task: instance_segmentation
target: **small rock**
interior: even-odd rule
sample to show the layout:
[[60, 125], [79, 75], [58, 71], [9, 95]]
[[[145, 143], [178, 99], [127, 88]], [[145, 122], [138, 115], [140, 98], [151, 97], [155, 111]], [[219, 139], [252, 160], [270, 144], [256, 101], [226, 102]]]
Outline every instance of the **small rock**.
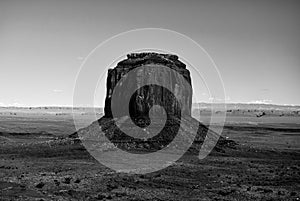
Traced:
[[[273, 193], [273, 190], [271, 189], [264, 189], [263, 192], [266, 193]], [[279, 192], [280, 192], [280, 191], [279, 190]]]
[[108, 194], [104, 193], [101, 193], [97, 195], [96, 198], [98, 200], [111, 199], [112, 199], [112, 196]]
[[59, 181], [55, 179], [54, 182], [57, 187], [58, 185], [59, 187], [60, 183]]
[[223, 189], [219, 191], [218, 194], [224, 196], [226, 196], [232, 193], [233, 192], [235, 191], [232, 189]]
[[37, 184], [36, 187], [37, 188], [43, 188], [44, 185], [46, 185], [42, 182], [41, 182]]
[[74, 182], [75, 183], [80, 183], [81, 181], [81, 180], [77, 178]]
[[102, 200], [106, 198], [106, 195], [102, 194], [98, 194], [96, 198], [99, 200]]
[[108, 190], [110, 191], [114, 189], [117, 189], [119, 187], [117, 185], [113, 184], [108, 184], [107, 187]]
[[63, 183], [68, 184], [70, 184], [71, 180], [71, 177], [66, 177], [64, 181], [63, 182]]

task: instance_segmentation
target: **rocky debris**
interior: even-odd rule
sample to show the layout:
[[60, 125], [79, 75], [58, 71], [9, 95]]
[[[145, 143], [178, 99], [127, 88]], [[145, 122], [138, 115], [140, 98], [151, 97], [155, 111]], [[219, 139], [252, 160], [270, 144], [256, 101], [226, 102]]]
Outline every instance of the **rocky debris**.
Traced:
[[[168, 119], [166, 124], [162, 131], [157, 135], [151, 138], [146, 139], [137, 139], [123, 133], [118, 126], [120, 118], [113, 119], [104, 117], [93, 123], [89, 126], [78, 131], [78, 133], [72, 135], [72, 138], [79, 135], [83, 138], [80, 139], [93, 139], [93, 146], [99, 151], [111, 151], [119, 148], [131, 152], [154, 152], [163, 148], [166, 146], [170, 147], [169, 143], [173, 140], [176, 135], [180, 135], [178, 141], [193, 144], [189, 150], [189, 153], [198, 153], [206, 137], [209, 139], [207, 144], [203, 148], [209, 149], [214, 146], [214, 142], [216, 142], [219, 136], [218, 142], [214, 148], [216, 152], [224, 152], [224, 148], [236, 149], [237, 143], [231, 140], [221, 137], [193, 118], [188, 116], [184, 116], [179, 119], [175, 117]], [[127, 128], [129, 124], [130, 119], [128, 116], [126, 119], [122, 118], [121, 128]], [[130, 127], [130, 131], [133, 133], [140, 132], [147, 132], [147, 130], [141, 130], [136, 127], [134, 128]], [[173, 144], [173, 149], [180, 149], [180, 144]], [[104, 138], [108, 138], [113, 143], [107, 144]], [[155, 125], [156, 121], [160, 120], [156, 119], [151, 123]], [[195, 130], [197, 132], [196, 136], [193, 138]], [[98, 131], [104, 132], [101, 135]]]
[[230, 194], [235, 192], [237, 190], [235, 189], [229, 188], [225, 189], [227, 188], [223, 189], [222, 189], [217, 192], [217, 194], [224, 196], [226, 196], [230, 195]]
[[66, 184], [70, 184], [72, 178], [71, 177], [68, 177], [64, 178], [64, 181], [61, 181]]
[[112, 196], [110, 194], [106, 193], [99, 193], [96, 197], [97, 200], [111, 200], [112, 198]]
[[53, 180], [56, 186], [59, 186], [60, 184], [60, 182], [56, 179]]

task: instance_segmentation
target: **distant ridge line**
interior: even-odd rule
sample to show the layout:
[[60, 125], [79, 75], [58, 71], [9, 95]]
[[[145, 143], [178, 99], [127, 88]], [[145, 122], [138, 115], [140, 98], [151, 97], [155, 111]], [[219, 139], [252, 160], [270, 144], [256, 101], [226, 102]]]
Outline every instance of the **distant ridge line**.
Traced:
[[[57, 109], [95, 109], [102, 109], [105, 107], [98, 106], [94, 107], [88, 106], [75, 106], [77, 107], [69, 106], [50, 106], [44, 105], [46, 106], [0, 106], [0, 108], [13, 109]], [[261, 103], [225, 103], [226, 106], [253, 106], [262, 107], [260, 106], [269, 107], [284, 107], [286, 108], [291, 107], [300, 108], [300, 105], [290, 104], [281, 104]], [[204, 102], [200, 102], [198, 103], [192, 103], [192, 107], [204, 106], [217, 105], [221, 105], [224, 103], [212, 103]]]

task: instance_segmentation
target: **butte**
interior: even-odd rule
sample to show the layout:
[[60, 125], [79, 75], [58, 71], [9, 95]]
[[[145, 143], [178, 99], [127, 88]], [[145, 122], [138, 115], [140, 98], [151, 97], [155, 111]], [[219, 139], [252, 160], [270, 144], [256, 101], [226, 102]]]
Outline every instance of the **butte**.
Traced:
[[[105, 106], [104, 111], [105, 115], [87, 127], [82, 129], [71, 135], [71, 137], [84, 140], [87, 135], [94, 141], [90, 144], [101, 151], [120, 149], [127, 152], [138, 154], [152, 153], [171, 146], [175, 149], [180, 149], [182, 143], [188, 143], [191, 145], [186, 153], [198, 154], [200, 149], [220, 151], [227, 147], [233, 147], [236, 145], [234, 141], [228, 140], [210, 130], [204, 125], [191, 116], [192, 112], [192, 97], [193, 93], [190, 73], [185, 64], [179, 60], [178, 56], [167, 54], [161, 54], [153, 52], [145, 52], [143, 53], [134, 53], [127, 55], [127, 58], [119, 62], [115, 68], [109, 69], [107, 74]], [[156, 136], [149, 134], [149, 126], [153, 129], [158, 128]], [[172, 143], [176, 136], [178, 142]], [[208, 143], [203, 144], [205, 138]], [[144, 136], [141, 138], [134, 136]]]

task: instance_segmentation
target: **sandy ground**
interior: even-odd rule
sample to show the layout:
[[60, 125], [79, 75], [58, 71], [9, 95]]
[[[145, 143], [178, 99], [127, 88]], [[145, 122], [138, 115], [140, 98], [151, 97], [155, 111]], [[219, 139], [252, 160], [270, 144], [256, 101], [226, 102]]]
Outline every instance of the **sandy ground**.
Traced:
[[[0, 200], [300, 200], [300, 127], [297, 123], [298, 117], [267, 116], [259, 118], [246, 115], [229, 115], [223, 131], [223, 136], [236, 141], [239, 145], [234, 149], [229, 148], [213, 151], [205, 160], [199, 160], [196, 155], [186, 154], [178, 161], [165, 169], [150, 174], [142, 175], [127, 173], [117, 173], [102, 165], [90, 156], [83, 146], [66, 137], [75, 130], [70, 114], [23, 114], [18, 114], [2, 113], [0, 119]], [[91, 119], [86, 115], [82, 115], [82, 125], [88, 124]]]

